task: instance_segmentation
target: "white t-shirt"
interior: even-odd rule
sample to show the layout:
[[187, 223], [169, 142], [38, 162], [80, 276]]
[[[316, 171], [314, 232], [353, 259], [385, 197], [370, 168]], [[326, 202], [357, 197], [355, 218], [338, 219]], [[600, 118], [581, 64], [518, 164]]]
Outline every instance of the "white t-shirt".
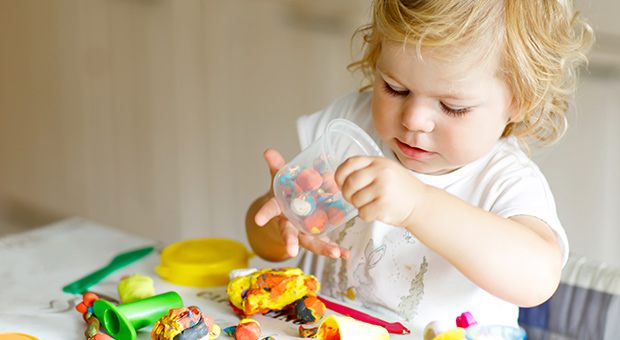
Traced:
[[[315, 275], [321, 284], [321, 293], [354, 304], [360, 304], [367, 308], [407, 321], [414, 327], [422, 329], [430, 322], [436, 320], [451, 323], [463, 312], [469, 311], [480, 324], [500, 324], [517, 326], [518, 307], [494, 296], [479, 288], [443, 258], [420, 242], [408, 231], [379, 222], [367, 223], [357, 217], [345, 225], [327, 234], [330, 238], [351, 251], [352, 255], [349, 260], [336, 260], [305, 252], [300, 264], [304, 272]], [[537, 217], [544, 221], [553, 229], [566, 261], [568, 254], [568, 241], [557, 216], [554, 199], [547, 182], [540, 170], [519, 147], [515, 137], [502, 138], [481, 158], [448, 174], [436, 176], [410, 172], [424, 183], [443, 189], [471, 204], [506, 218], [517, 215], [527, 215]], [[325, 109], [309, 116], [300, 117], [296, 123], [302, 149], [308, 146], [321, 135], [330, 121], [336, 118], [345, 118], [359, 125], [375, 140], [386, 156], [397, 161], [392, 151], [378, 136], [372, 124], [371, 109], [371, 92], [350, 94], [338, 100]]]

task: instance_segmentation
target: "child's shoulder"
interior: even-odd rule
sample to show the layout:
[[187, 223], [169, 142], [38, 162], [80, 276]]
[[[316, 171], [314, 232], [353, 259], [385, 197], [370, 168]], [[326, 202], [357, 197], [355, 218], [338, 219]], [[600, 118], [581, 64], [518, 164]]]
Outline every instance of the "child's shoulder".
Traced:
[[536, 167], [529, 154], [516, 136], [509, 136], [501, 138], [493, 149], [490, 156], [490, 163], [498, 162], [499, 160], [503, 160], [507, 163], [503, 164], [505, 165], [509, 164], [515, 167], [529, 167], [533, 166]]
[[491, 177], [496, 179], [501, 178], [505, 179], [510, 178], [517, 178], [530, 177], [545, 181], [544, 176], [536, 163], [532, 160], [530, 155], [521, 145], [518, 139], [512, 135], [499, 140], [496, 146], [488, 156], [488, 161], [485, 162], [482, 172], [487, 177]]
[[351, 121], [368, 132], [372, 124], [371, 104], [372, 96], [372, 92], [352, 92], [337, 99], [333, 102], [323, 109], [312, 114], [299, 117], [296, 125], [302, 146], [306, 146], [321, 135], [331, 121], [338, 118], [342, 118]]
[[371, 113], [372, 92], [368, 91], [359, 92], [358, 90], [347, 94], [337, 99], [328, 106], [322, 111], [330, 115], [334, 118], [344, 118], [355, 122], [357, 120], [361, 117], [365, 117]]

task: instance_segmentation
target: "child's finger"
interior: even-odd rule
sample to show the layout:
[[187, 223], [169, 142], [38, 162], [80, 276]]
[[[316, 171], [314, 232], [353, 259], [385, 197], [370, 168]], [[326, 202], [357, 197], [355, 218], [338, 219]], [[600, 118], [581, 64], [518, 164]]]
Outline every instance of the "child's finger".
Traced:
[[[355, 207], [359, 210], [363, 207], [373, 202], [377, 199], [377, 194], [375, 190], [371, 185], [371, 183], [366, 183], [365, 179], [363, 184], [353, 178], [349, 178], [346, 185], [354, 188], [353, 189], [349, 188], [343, 189], [343, 197]], [[353, 174], [351, 177], [355, 176], [357, 174]], [[352, 181], [356, 184], [351, 184]]]
[[[333, 258], [339, 258], [343, 256], [343, 249], [337, 244], [329, 239], [329, 238], [305, 234], [300, 234], [299, 237], [300, 244], [305, 248], [316, 254]], [[350, 257], [350, 252], [348, 254]]]
[[257, 212], [254, 218], [255, 223], [260, 226], [263, 226], [269, 222], [273, 218], [282, 214], [280, 207], [274, 197], [271, 197]]
[[361, 171], [368, 168], [372, 163], [373, 159], [369, 157], [355, 157], [346, 161], [337, 169], [335, 177], [337, 176], [336, 182], [342, 193], [345, 200], [353, 204], [354, 206], [359, 207], [358, 204], [367, 203], [367, 199], [359, 203], [353, 201], [353, 197], [357, 195], [359, 191], [371, 185], [374, 180], [373, 173], [368, 171]]
[[278, 171], [286, 164], [283, 158], [279, 152], [273, 149], [268, 149], [264, 152], [263, 156], [269, 167], [271, 173], [272, 179]]
[[342, 187], [348, 177], [353, 173], [359, 170], [369, 166], [372, 162], [372, 158], [365, 156], [355, 156], [347, 159], [337, 168], [335, 173], [334, 178], [339, 188], [343, 188]]
[[280, 222], [280, 230], [282, 238], [284, 242], [286, 251], [289, 256], [294, 257], [298, 255], [299, 251], [299, 233], [296, 227], [294, 227], [287, 219], [282, 219]]

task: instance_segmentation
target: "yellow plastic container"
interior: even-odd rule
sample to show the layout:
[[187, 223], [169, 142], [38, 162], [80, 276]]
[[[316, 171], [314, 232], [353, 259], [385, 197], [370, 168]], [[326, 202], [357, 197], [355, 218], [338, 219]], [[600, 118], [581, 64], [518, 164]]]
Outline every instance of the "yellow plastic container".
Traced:
[[228, 284], [230, 270], [248, 268], [248, 260], [255, 255], [248, 251], [244, 245], [233, 240], [217, 238], [205, 238], [184, 241], [173, 244], [165, 248], [161, 254], [161, 264], [154, 269], [164, 280], [179, 285], [195, 287], [205, 287], [224, 286]]
[[39, 339], [33, 336], [27, 334], [14, 332], [0, 332], [0, 340], [39, 340]]

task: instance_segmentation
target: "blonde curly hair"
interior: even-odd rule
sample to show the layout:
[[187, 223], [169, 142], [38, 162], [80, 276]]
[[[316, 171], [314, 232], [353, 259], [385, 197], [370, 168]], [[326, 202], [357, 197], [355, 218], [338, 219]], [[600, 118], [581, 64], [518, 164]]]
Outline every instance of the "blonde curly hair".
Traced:
[[521, 121], [509, 122], [502, 136], [515, 135], [525, 143], [538, 146], [552, 144], [561, 138], [567, 127], [566, 112], [576, 85], [578, 67], [587, 62], [586, 54], [594, 39], [591, 27], [573, 12], [572, 0], [374, 0], [372, 22], [358, 29], [353, 36], [362, 35], [365, 49], [361, 59], [350, 64], [348, 69], [361, 71], [370, 84], [363, 87], [360, 91], [371, 88], [383, 40], [415, 45], [420, 56], [420, 49], [430, 47], [434, 57], [450, 60], [471, 60], [486, 61], [494, 53], [499, 53], [501, 62], [498, 77], [508, 84], [513, 94], [513, 104], [519, 108]]

